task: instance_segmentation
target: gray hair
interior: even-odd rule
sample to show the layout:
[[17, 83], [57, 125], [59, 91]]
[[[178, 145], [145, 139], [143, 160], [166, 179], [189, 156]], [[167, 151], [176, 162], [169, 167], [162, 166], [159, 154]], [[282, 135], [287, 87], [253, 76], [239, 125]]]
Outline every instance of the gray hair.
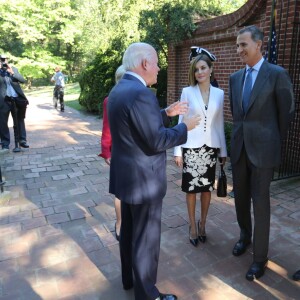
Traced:
[[122, 78], [126, 71], [123, 65], [120, 65], [117, 69], [115, 73], [115, 82], [118, 83], [118, 81]]
[[123, 60], [122, 63], [126, 71], [128, 71], [132, 70], [136, 68], [141, 64], [143, 60], [150, 60], [153, 56], [153, 49], [155, 52], [155, 49], [150, 45], [146, 43], [139, 42], [137, 43], [132, 43], [126, 50], [123, 56]]

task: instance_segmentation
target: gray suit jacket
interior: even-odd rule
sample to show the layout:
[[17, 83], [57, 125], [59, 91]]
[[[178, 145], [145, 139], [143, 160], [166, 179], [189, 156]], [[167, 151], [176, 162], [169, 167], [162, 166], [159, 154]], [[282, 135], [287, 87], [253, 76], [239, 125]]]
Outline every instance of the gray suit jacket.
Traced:
[[233, 118], [233, 127], [231, 139], [231, 161], [234, 165], [238, 160], [240, 156], [243, 144], [245, 145], [245, 149], [250, 160], [256, 167], [263, 168], [271, 168], [280, 164], [281, 154], [281, 142], [286, 136], [289, 125], [294, 115], [294, 98], [291, 80], [286, 70], [279, 66], [271, 64], [265, 61], [261, 67], [252, 90], [248, 111], [244, 114], [242, 107], [242, 92], [246, 68], [240, 70], [230, 76], [229, 87], [229, 95], [231, 110]]
[[185, 143], [187, 138], [187, 129], [186, 124], [182, 123], [172, 128], [165, 128], [169, 120], [164, 110], [160, 111], [158, 102], [154, 94], [150, 89], [146, 88], [140, 80], [129, 74], [125, 74], [115, 87], [111, 91], [108, 98], [108, 115], [112, 139], [112, 152], [110, 170], [110, 183], [109, 192], [113, 194], [121, 200], [129, 204], [148, 204], [157, 202], [162, 200], [165, 195], [167, 186], [166, 173], [166, 149]]

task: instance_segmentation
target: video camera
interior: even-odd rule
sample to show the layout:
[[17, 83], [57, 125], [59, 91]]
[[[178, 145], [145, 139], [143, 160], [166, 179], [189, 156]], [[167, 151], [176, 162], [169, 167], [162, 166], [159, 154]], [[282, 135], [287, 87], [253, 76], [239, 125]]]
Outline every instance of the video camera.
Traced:
[[7, 63], [5, 63], [6, 58], [1, 57], [0, 59], [1, 61], [1, 69], [5, 69], [5, 71], [8, 67]]

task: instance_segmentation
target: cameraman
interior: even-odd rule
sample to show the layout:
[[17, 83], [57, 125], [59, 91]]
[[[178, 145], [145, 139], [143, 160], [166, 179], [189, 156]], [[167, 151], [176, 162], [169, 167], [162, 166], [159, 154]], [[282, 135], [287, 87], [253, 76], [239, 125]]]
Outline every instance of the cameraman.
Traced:
[[16, 145], [15, 152], [19, 152], [20, 150], [18, 146], [25, 148], [29, 148], [26, 138], [26, 131], [24, 119], [25, 119], [26, 111], [27, 106], [29, 103], [26, 97], [21, 88], [20, 83], [25, 83], [26, 81], [16, 68], [8, 64], [8, 58], [3, 53], [0, 57], [0, 134], [2, 145], [2, 152], [8, 151], [10, 142], [10, 135], [8, 125], [9, 114], [11, 111], [14, 121], [14, 130]]
[[52, 82], [55, 82], [55, 86], [53, 92], [53, 97], [54, 107], [57, 108], [57, 102], [59, 98], [60, 104], [60, 109], [63, 113], [64, 111], [64, 85], [65, 87], [64, 75], [61, 71], [61, 69], [58, 65], [55, 69], [55, 73], [51, 79]]

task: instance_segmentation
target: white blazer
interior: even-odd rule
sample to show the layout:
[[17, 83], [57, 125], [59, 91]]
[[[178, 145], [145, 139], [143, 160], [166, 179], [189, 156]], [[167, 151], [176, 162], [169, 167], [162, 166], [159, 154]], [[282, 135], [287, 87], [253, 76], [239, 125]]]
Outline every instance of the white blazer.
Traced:
[[187, 117], [199, 114], [201, 118], [200, 124], [195, 128], [188, 132], [187, 142], [184, 144], [174, 148], [174, 156], [182, 156], [182, 148], [198, 148], [206, 144], [207, 146], [220, 149], [218, 156], [221, 157], [227, 157], [227, 152], [225, 139], [224, 126], [223, 105], [224, 107], [224, 90], [210, 86], [210, 91], [208, 109], [206, 110], [198, 84], [195, 86], [190, 86], [182, 89], [181, 101], [188, 101], [189, 108], [187, 114], [179, 116], [178, 124], [182, 122], [183, 117]]

